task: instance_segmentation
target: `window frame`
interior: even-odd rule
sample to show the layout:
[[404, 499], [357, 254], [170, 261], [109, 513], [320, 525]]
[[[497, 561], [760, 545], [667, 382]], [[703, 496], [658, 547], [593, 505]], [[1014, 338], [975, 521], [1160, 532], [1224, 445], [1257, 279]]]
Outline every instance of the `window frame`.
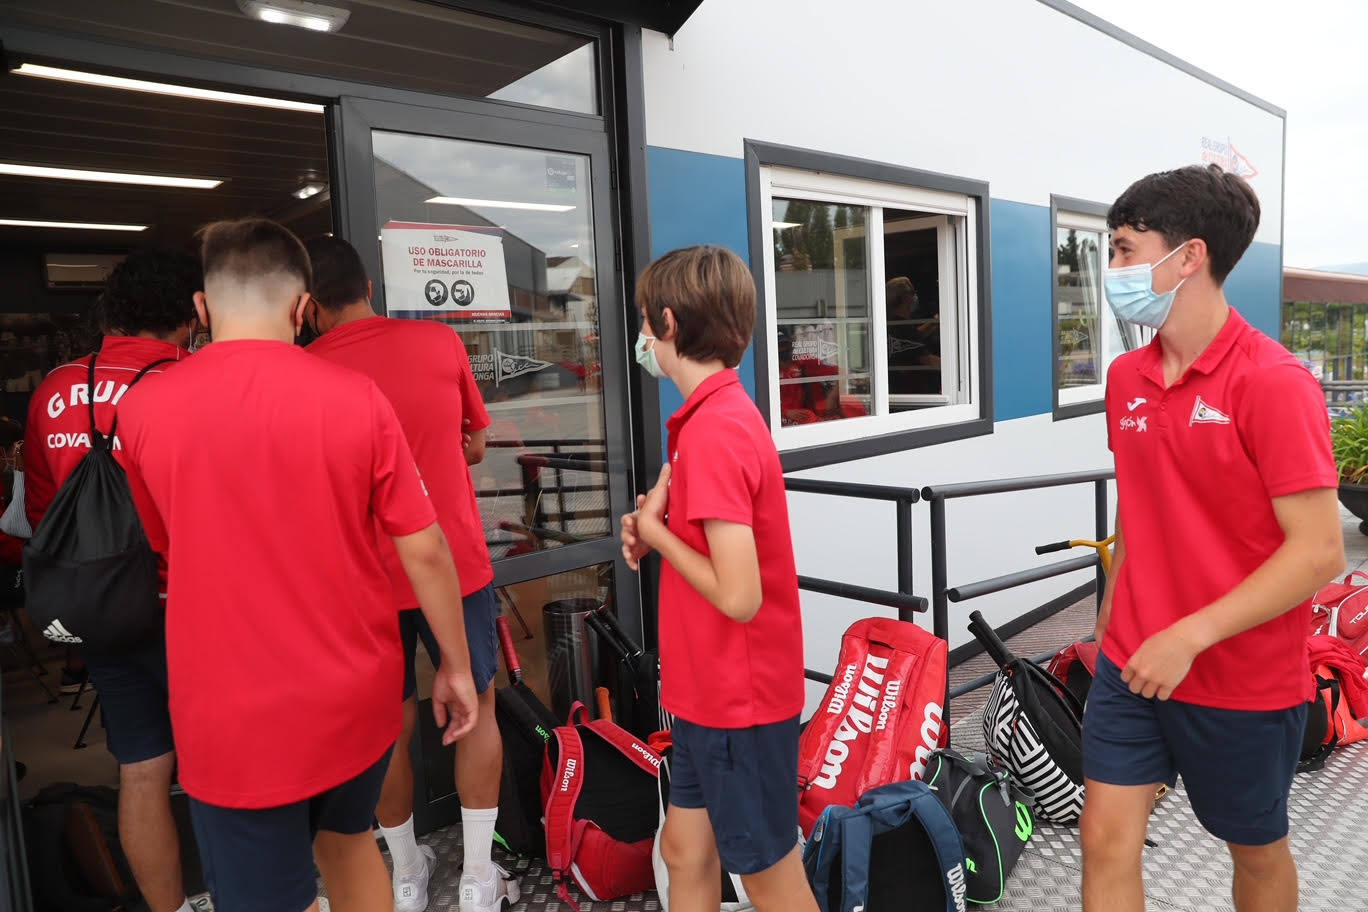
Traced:
[[[989, 255], [989, 190], [986, 182], [831, 154], [746, 140], [745, 153], [752, 272], [757, 286], [757, 315], [754, 342], [757, 404], [770, 425], [786, 472], [992, 433], [993, 423], [991, 303], [991, 267]], [[875, 415], [794, 427], [781, 427], [778, 415], [777, 352], [772, 216], [774, 196], [869, 207], [870, 271], [872, 285], [883, 274], [883, 206], [963, 219], [963, 230], [948, 230], [953, 249], [956, 299], [962, 315], [953, 342], [961, 365], [969, 365], [960, 376], [968, 402], [931, 409], [883, 415], [878, 410], [887, 407], [887, 376], [872, 384]], [[870, 331], [873, 337], [870, 353], [876, 381], [887, 356], [886, 316], [871, 292]]]
[[1102, 333], [1103, 350], [1100, 354], [1102, 382], [1083, 387], [1061, 388], [1059, 380], [1059, 366], [1062, 355], [1060, 332], [1058, 265], [1058, 233], [1061, 228], [1085, 231], [1101, 231], [1103, 240], [1099, 273], [1099, 305], [1104, 311], [1104, 317], [1110, 315], [1101, 276], [1109, 261], [1109, 233], [1105, 221], [1109, 208], [1107, 204], [1052, 194], [1050, 201], [1050, 247], [1052, 360], [1050, 364], [1053, 420], [1058, 421], [1105, 412], [1105, 376], [1110, 365], [1105, 348], [1107, 333]]

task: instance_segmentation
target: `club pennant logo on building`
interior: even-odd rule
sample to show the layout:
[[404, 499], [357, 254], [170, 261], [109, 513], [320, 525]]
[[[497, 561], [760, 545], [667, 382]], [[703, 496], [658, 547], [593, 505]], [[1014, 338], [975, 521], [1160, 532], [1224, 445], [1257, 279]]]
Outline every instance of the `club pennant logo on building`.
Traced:
[[1260, 173], [1244, 154], [1235, 147], [1229, 137], [1224, 142], [1207, 137], [1202, 138], [1202, 161], [1217, 164], [1224, 170], [1247, 180], [1255, 177]]
[[538, 372], [553, 365], [548, 362], [529, 357], [505, 354], [495, 349], [495, 373], [496, 385], [502, 384], [506, 380], [512, 379], [526, 374]]
[[1195, 402], [1193, 411], [1190, 420], [1190, 426], [1200, 423], [1215, 424], [1230, 424], [1231, 420], [1227, 415], [1205, 402], [1199, 395]]

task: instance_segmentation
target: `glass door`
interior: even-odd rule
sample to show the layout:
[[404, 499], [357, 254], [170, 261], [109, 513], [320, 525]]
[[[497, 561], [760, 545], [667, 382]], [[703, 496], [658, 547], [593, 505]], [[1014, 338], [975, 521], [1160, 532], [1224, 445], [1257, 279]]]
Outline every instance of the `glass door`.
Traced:
[[[374, 283], [374, 308], [395, 318], [432, 320], [445, 324], [462, 337], [491, 418], [485, 461], [471, 469], [499, 593], [530, 682], [550, 706], [583, 696], [584, 671], [598, 664], [564, 609], [608, 602], [629, 631], [641, 631], [638, 587], [621, 562], [614, 518], [631, 508], [626, 320], [615, 264], [608, 142], [601, 123], [557, 125], [344, 97], [336, 123], [342, 185], [340, 224], [361, 254]], [[458, 811], [448, 752], [434, 748], [430, 712], [425, 706], [415, 756], [418, 826], [425, 831], [455, 818]]]

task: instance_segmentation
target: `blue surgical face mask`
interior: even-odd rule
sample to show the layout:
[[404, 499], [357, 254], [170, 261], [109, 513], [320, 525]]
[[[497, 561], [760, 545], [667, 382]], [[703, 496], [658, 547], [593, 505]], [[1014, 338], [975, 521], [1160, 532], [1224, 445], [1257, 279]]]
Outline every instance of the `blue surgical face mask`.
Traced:
[[654, 378], [661, 378], [663, 374], [654, 349], [655, 337], [648, 335], [643, 330], [639, 335], [635, 345], [635, 355], [637, 363]]
[[1181, 280], [1173, 290], [1160, 294], [1153, 290], [1153, 269], [1184, 248], [1184, 243], [1153, 264], [1143, 264], [1115, 269], [1109, 268], [1104, 270], [1105, 291], [1107, 299], [1116, 315], [1122, 320], [1155, 329], [1160, 329], [1169, 316], [1177, 292], [1185, 281]]

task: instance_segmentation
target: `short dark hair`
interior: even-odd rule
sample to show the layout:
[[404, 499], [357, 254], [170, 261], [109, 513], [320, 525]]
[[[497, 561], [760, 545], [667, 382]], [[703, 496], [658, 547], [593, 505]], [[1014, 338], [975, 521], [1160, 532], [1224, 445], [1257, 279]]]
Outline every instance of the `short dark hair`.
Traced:
[[1107, 223], [1112, 230], [1126, 225], [1138, 231], [1156, 231], [1172, 249], [1193, 238], [1201, 238], [1207, 245], [1212, 278], [1222, 284], [1251, 244], [1260, 221], [1261, 209], [1257, 196], [1246, 181], [1214, 164], [1196, 165], [1149, 175], [1135, 182], [1115, 202], [1108, 212]]
[[225, 275], [242, 282], [273, 274], [281, 274], [297, 279], [306, 291], [313, 284], [309, 256], [299, 238], [280, 224], [263, 217], [214, 222], [201, 230], [201, 253], [206, 285], [211, 279]]
[[128, 335], [144, 333], [168, 334], [193, 321], [196, 315], [193, 295], [203, 289], [203, 274], [198, 260], [188, 253], [168, 251], [144, 251], [130, 254], [111, 271], [97, 305], [99, 321], [106, 332]]
[[22, 424], [15, 419], [8, 416], [0, 416], [0, 450], [8, 450], [24, 439], [24, 430]]
[[643, 311], [653, 332], [658, 336], [665, 331], [664, 310], [672, 310], [677, 326], [675, 349], [680, 356], [697, 361], [722, 360], [727, 367], [738, 366], [755, 330], [756, 292], [753, 278], [746, 264], [734, 252], [715, 246], [701, 245], [671, 251], [648, 265], [638, 279], [635, 296], [636, 306]]
[[330, 310], [337, 310], [369, 297], [369, 288], [365, 269], [358, 252], [352, 245], [343, 239], [325, 234], [307, 241], [305, 247], [311, 262], [313, 282], [309, 293], [320, 305]]

